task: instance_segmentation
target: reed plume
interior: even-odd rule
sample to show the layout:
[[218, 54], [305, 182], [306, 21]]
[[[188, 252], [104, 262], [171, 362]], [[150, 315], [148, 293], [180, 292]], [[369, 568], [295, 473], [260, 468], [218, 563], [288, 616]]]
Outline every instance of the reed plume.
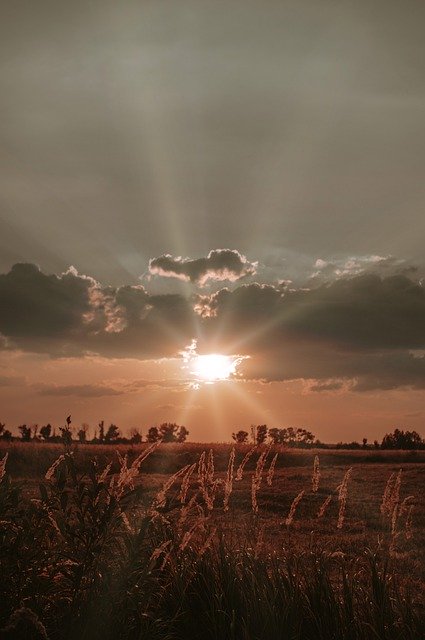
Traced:
[[186, 473], [190, 467], [190, 465], [186, 465], [179, 470], [175, 473], [164, 483], [162, 488], [157, 494], [153, 502], [153, 508], [163, 508], [166, 503], [166, 495], [169, 490], [178, 478]]
[[319, 488], [320, 476], [320, 472], [319, 457], [317, 454], [314, 459], [313, 471], [312, 478], [312, 489], [313, 493], [317, 493], [317, 492]]
[[333, 497], [331, 493], [324, 501], [321, 506], [317, 514], [318, 519], [319, 518], [321, 518], [324, 516], [331, 501]]
[[182, 505], [186, 502], [187, 493], [190, 485], [190, 480], [193, 473], [197, 466], [196, 462], [189, 466], [183, 479], [179, 496], [179, 498]]
[[285, 521], [285, 525], [289, 526], [292, 524], [296, 511], [298, 505], [302, 499], [305, 493], [305, 490], [302, 490], [294, 499], [292, 503], [287, 517]]
[[8, 457], [8, 452], [6, 452], [4, 456], [0, 462], [0, 482], [2, 481], [4, 476], [5, 476], [6, 470], [6, 464]]
[[273, 478], [274, 478], [275, 468], [278, 457], [278, 453], [276, 453], [273, 458], [270, 464], [267, 475], [267, 484], [268, 486], [272, 486]]
[[46, 472], [45, 475], [45, 479], [49, 481], [53, 476], [57, 468], [65, 459], [65, 455], [63, 454], [56, 459]]
[[352, 468], [349, 468], [345, 474], [341, 484], [339, 485], [338, 490], [339, 511], [338, 516], [337, 529], [341, 529], [343, 527], [345, 515], [346, 505], [348, 493], [348, 482], [352, 473]]
[[241, 481], [243, 478], [243, 474], [244, 468], [251, 457], [257, 449], [257, 448], [258, 447], [254, 446], [246, 453], [236, 472], [235, 481]]
[[395, 479], [395, 472], [393, 472], [388, 479], [385, 487], [380, 508], [381, 514], [385, 516], [386, 515], [390, 515], [390, 511], [389, 504], [390, 500], [393, 490]]
[[230, 454], [229, 459], [227, 471], [226, 478], [224, 485], [224, 491], [223, 508], [225, 512], [229, 510], [229, 501], [233, 488], [233, 476], [234, 468], [235, 452], [235, 448], [233, 447]]
[[257, 494], [261, 484], [263, 471], [268, 454], [270, 450], [270, 446], [266, 450], [261, 453], [258, 459], [255, 472], [252, 477], [251, 495], [252, 505], [252, 509], [254, 513], [258, 513], [258, 509]]

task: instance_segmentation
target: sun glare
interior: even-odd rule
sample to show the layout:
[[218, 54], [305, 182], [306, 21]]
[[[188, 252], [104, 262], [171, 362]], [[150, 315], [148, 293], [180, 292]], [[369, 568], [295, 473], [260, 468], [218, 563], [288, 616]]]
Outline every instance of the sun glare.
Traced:
[[206, 382], [212, 382], [229, 379], [230, 376], [236, 372], [237, 359], [228, 356], [217, 354], [209, 354], [205, 355], [197, 355], [193, 360], [191, 369], [193, 374], [198, 378]]

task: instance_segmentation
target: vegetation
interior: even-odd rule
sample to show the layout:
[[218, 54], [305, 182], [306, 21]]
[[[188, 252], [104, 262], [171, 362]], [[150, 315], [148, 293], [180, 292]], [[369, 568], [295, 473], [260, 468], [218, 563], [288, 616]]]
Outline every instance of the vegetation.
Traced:
[[[319, 454], [264, 445], [219, 446], [206, 451], [199, 445], [164, 444], [157, 442], [132, 449], [73, 445], [64, 448], [54, 444], [33, 447], [31, 443], [4, 443], [0, 468], [0, 628], [4, 637], [97, 640], [187, 638], [260, 640], [295, 639], [411, 639], [425, 637], [423, 608], [425, 511], [420, 485], [423, 469], [420, 458], [413, 459], [407, 472], [390, 462], [397, 453], [381, 451], [379, 465], [373, 463], [374, 452], [326, 452]], [[34, 451], [53, 456], [53, 463], [43, 469], [42, 481], [15, 482], [8, 473], [17, 467], [19, 451], [35, 464]], [[365, 468], [365, 455], [372, 459]]]

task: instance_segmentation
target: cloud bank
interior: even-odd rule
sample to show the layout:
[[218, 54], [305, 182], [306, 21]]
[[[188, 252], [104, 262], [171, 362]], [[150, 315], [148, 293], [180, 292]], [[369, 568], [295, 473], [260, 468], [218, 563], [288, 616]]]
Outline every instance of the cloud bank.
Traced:
[[[179, 294], [152, 295], [142, 286], [105, 287], [89, 276], [81, 275], [73, 268], [59, 275], [48, 275], [32, 264], [16, 264], [8, 273], [0, 275], [0, 331], [6, 340], [2, 348], [47, 353], [54, 357], [96, 354], [106, 357], [131, 357], [142, 359], [176, 357], [195, 338], [200, 352], [218, 352], [251, 356], [240, 364], [241, 375], [247, 380], [254, 379], [268, 382], [301, 379], [313, 381], [310, 387], [314, 392], [337, 392], [343, 388], [358, 392], [406, 388], [425, 389], [425, 289], [423, 283], [414, 280], [412, 274], [402, 273], [385, 277], [372, 271], [358, 275], [341, 275], [335, 280], [310, 288], [291, 288], [287, 285], [243, 284], [231, 290], [225, 288], [208, 295], [193, 294], [190, 298]], [[52, 387], [39, 390], [44, 394], [107, 394], [116, 392], [106, 388]], [[187, 271], [195, 279], [208, 272], [204, 270]]]

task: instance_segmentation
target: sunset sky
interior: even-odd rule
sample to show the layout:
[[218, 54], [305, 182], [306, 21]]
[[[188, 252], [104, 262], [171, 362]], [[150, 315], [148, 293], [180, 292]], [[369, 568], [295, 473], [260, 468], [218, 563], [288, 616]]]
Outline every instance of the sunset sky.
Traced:
[[[70, 2], [30, 1], [3, 3], [0, 24], [0, 137], [0, 420], [15, 432], [19, 423], [60, 424], [71, 413], [74, 427], [87, 422], [93, 430], [99, 420], [116, 423], [123, 430], [171, 421], [188, 426], [191, 441], [229, 440], [233, 430], [258, 425], [308, 427], [323, 441], [375, 439], [397, 426], [415, 429], [425, 436], [425, 213], [425, 4], [419, 0], [276, 1], [164, 0]], [[222, 373], [220, 360], [198, 360], [199, 353], [228, 356]]]

